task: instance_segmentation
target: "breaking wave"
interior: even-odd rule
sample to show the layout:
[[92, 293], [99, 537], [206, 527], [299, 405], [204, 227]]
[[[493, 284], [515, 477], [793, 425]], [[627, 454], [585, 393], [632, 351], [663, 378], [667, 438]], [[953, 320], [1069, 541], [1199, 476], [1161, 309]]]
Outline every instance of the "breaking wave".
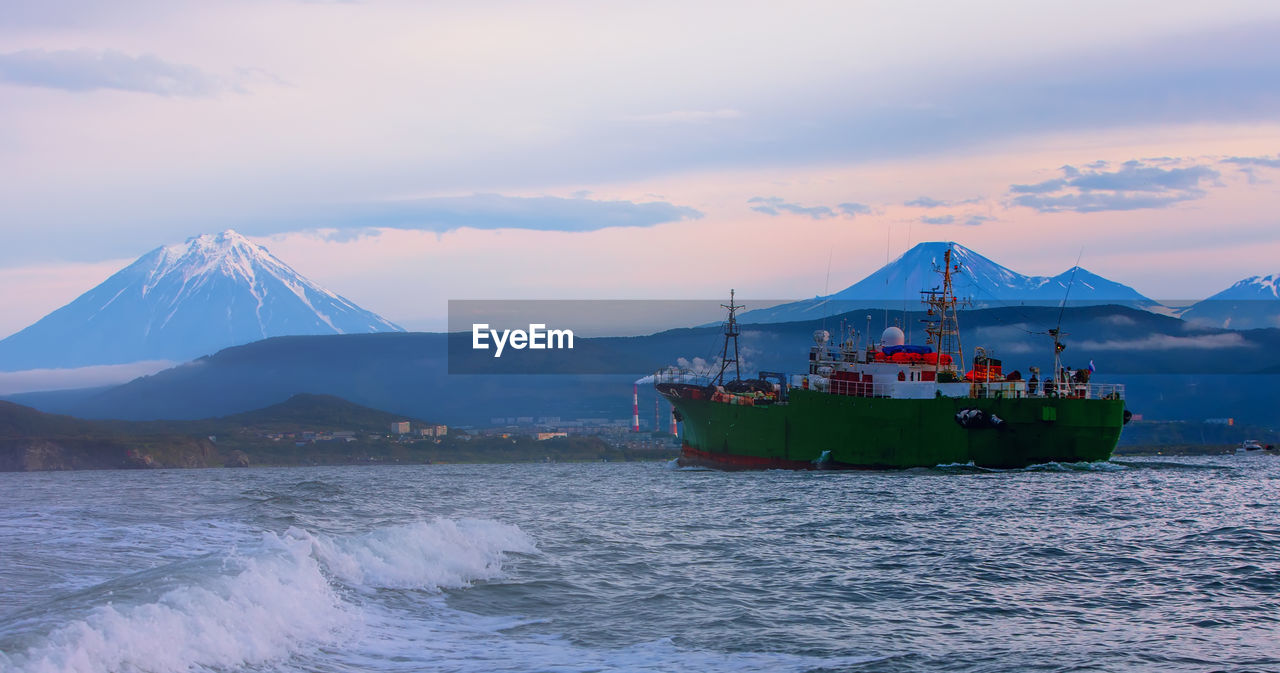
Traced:
[[534, 541], [517, 527], [486, 520], [466, 520], [457, 522], [446, 518], [427, 523], [423, 522], [381, 529], [351, 538], [333, 538], [311, 535], [303, 531], [291, 531], [291, 535], [310, 540], [313, 552], [328, 570], [347, 585], [360, 588], [391, 588], [436, 590], [468, 587], [475, 581], [496, 579], [502, 575], [502, 562], [508, 552], [533, 553], [537, 551]]
[[[88, 612], [41, 635], [28, 636], [18, 649], [5, 644], [11, 655], [0, 654], [0, 669], [24, 673], [101, 673], [107, 671], [181, 671], [248, 666], [272, 661], [340, 638], [361, 626], [365, 613], [347, 594], [381, 588], [411, 588], [434, 592], [500, 577], [507, 552], [536, 552], [534, 541], [514, 526], [491, 521], [442, 519], [384, 528], [352, 537], [331, 537], [294, 528], [281, 535], [264, 533], [260, 547], [245, 555], [238, 551], [204, 559], [205, 572], [142, 602], [115, 601], [116, 589], [105, 590]], [[156, 571], [140, 572], [138, 581], [151, 581]]]
[[[488, 520], [435, 520], [381, 528], [352, 536], [328, 536], [293, 527], [280, 535], [266, 533], [252, 553], [231, 552], [197, 559], [194, 577], [190, 560], [102, 584], [86, 614], [67, 620], [63, 612], [56, 627], [1, 645], [0, 670], [18, 673], [74, 673], [278, 670], [293, 671], [451, 670], [473, 673], [500, 671], [555, 670], [570, 673], [592, 673], [604, 670], [647, 671], [801, 672], [861, 665], [878, 657], [817, 657], [769, 652], [719, 652], [682, 648], [668, 638], [616, 648], [587, 648], [554, 634], [516, 634], [512, 631], [540, 622], [512, 616], [486, 616], [449, 608], [442, 594], [445, 589], [464, 589], [480, 581], [501, 579], [508, 553], [538, 553], [534, 540], [517, 527]], [[184, 579], [147, 600], [129, 600], [122, 586], [153, 584], [175, 574]], [[416, 592], [422, 597], [407, 612], [386, 607], [385, 591]], [[15, 630], [1, 623], [0, 633]]]

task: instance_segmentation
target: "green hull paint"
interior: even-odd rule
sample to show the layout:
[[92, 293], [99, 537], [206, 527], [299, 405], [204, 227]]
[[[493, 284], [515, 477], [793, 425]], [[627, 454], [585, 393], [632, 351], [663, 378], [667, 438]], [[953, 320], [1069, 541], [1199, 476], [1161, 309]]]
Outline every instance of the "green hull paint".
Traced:
[[[1124, 401], [1120, 399], [1028, 398], [965, 398], [899, 399], [845, 396], [792, 388], [788, 404], [744, 406], [667, 395], [684, 420], [683, 440], [687, 458], [697, 456], [693, 462], [728, 462], [744, 458], [761, 467], [816, 463], [829, 451], [823, 465], [848, 468], [905, 468], [967, 463], [994, 468], [1014, 468], [1048, 462], [1104, 461], [1112, 455], [1123, 425]], [[1000, 427], [967, 429], [955, 421], [956, 412], [975, 408], [998, 416], [1006, 422]]]

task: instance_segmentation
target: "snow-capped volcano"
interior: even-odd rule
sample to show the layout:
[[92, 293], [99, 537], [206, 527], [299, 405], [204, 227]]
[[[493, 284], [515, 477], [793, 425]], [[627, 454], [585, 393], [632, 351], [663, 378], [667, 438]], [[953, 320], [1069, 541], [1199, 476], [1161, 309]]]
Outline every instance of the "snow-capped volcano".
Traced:
[[952, 263], [960, 265], [960, 272], [953, 276], [956, 296], [968, 299], [976, 305], [1001, 304], [1012, 302], [1060, 302], [1067, 298], [1070, 302], [1107, 303], [1150, 301], [1131, 288], [1099, 276], [1082, 268], [1074, 267], [1054, 276], [1031, 276], [1020, 274], [960, 244], [949, 242], [925, 242], [916, 245], [898, 258], [856, 284], [832, 295], [830, 299], [861, 300], [892, 300], [904, 297], [918, 301], [919, 291], [939, 285], [941, 276], [934, 270], [941, 268], [946, 250], [952, 250]]
[[289, 266], [236, 231], [190, 237], [185, 243], [160, 247], [148, 253], [75, 300], [0, 342], [0, 370], [8, 371], [39, 368], [62, 368], [152, 360], [187, 360], [231, 346], [275, 336], [403, 331], [400, 327], [301, 276]]
[[1255, 276], [1244, 279], [1236, 283], [1230, 288], [1211, 297], [1208, 299], [1256, 299], [1273, 301], [1280, 298], [1280, 273], [1264, 276]]
[[1186, 320], [1203, 324], [1234, 329], [1244, 329], [1280, 327], [1280, 273], [1264, 276], [1253, 276], [1239, 281], [1227, 289], [1192, 305], [1181, 313], [1180, 317]]
[[1131, 288], [1078, 267], [1054, 276], [1030, 276], [1018, 273], [972, 250], [954, 242], [921, 242], [859, 282], [834, 294], [745, 313], [741, 319], [748, 322], [776, 322], [811, 319], [858, 308], [883, 307], [918, 309], [920, 305], [920, 291], [940, 286], [940, 275], [934, 270], [942, 267], [945, 250], [952, 249], [952, 263], [961, 266], [961, 272], [952, 276], [956, 297], [969, 300], [974, 308], [1006, 306], [1013, 304], [1036, 304], [1057, 305], [1065, 299], [1072, 305], [1118, 304], [1147, 308], [1159, 306]]

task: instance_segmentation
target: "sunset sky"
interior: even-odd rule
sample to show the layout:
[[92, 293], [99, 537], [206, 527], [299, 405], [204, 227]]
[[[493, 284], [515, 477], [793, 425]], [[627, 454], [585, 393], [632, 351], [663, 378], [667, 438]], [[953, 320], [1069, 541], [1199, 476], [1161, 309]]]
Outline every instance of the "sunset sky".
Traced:
[[1024, 274], [1056, 274], [1076, 263], [1159, 300], [1201, 299], [1244, 277], [1280, 270], [1280, 2], [877, 3], [731, 2], [568, 3], [228, 0], [224, 2], [11, 0], [0, 6], [0, 336], [19, 330], [159, 245], [230, 227], [250, 236], [311, 279], [410, 329], [442, 329], [448, 298], [708, 298], [736, 287], [740, 295], [798, 299], [844, 288], [921, 240], [955, 240]]

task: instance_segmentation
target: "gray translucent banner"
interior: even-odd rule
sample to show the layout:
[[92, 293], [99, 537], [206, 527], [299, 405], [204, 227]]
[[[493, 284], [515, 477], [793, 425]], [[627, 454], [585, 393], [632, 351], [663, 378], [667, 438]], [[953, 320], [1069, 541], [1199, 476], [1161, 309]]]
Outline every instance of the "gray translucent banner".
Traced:
[[[968, 308], [960, 311], [961, 342], [967, 357], [980, 345], [989, 354], [1005, 361], [1007, 369], [1035, 366], [1047, 371], [1053, 362], [1053, 342], [1048, 330], [1058, 328], [1066, 346], [1061, 362], [1072, 369], [1093, 368], [1100, 377], [1143, 375], [1233, 375], [1280, 374], [1280, 332], [1272, 315], [1280, 316], [1280, 301], [1168, 302], [1133, 305], [1086, 305], [1027, 302]], [[727, 299], [700, 300], [455, 300], [449, 302], [448, 364], [450, 374], [622, 374], [642, 376], [671, 366], [700, 373], [715, 372], [723, 350]], [[802, 302], [740, 298], [739, 360], [745, 377], [761, 370], [803, 373], [815, 330], [829, 331], [833, 343], [852, 342], [861, 346], [878, 341], [886, 326], [901, 327], [909, 343], [925, 345], [924, 323], [932, 317], [900, 300], [811, 300]], [[1269, 324], [1267, 328], [1231, 329], [1241, 325]]]

